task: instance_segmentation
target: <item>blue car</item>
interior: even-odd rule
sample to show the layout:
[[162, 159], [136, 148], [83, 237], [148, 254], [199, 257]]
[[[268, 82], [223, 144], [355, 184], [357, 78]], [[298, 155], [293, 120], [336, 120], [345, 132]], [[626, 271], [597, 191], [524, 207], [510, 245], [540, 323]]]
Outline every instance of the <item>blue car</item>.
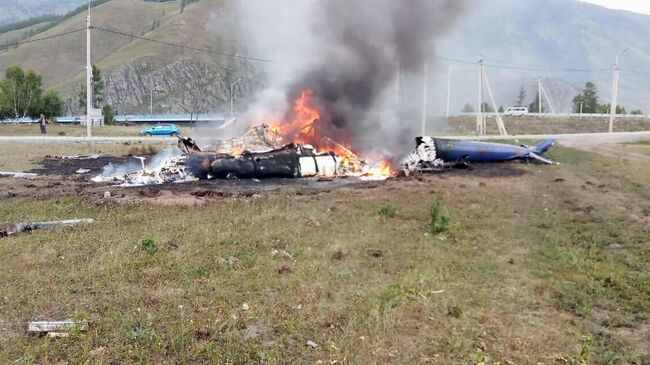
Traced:
[[180, 130], [178, 126], [174, 124], [161, 124], [147, 129], [143, 129], [140, 131], [140, 135], [149, 136], [170, 136], [175, 137], [180, 135]]

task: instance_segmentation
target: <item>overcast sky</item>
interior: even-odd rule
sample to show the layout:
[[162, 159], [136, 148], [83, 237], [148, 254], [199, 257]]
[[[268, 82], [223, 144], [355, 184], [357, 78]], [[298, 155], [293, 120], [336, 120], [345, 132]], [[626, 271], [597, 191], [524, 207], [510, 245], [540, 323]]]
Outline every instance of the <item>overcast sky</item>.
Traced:
[[650, 0], [583, 0], [586, 2], [592, 3], [614, 9], [621, 9], [633, 11], [639, 13], [650, 14]]

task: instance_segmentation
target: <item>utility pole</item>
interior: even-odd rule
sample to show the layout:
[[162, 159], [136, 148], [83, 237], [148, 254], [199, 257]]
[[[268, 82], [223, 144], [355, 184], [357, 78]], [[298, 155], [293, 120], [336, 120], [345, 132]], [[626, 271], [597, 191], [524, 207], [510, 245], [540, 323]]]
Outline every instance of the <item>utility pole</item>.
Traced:
[[485, 57], [481, 56], [479, 63], [479, 114], [477, 118], [477, 134], [486, 134], [487, 127], [486, 122], [486, 115], [483, 110], [484, 91], [483, 84], [485, 82], [486, 89], [494, 110], [495, 117], [500, 135], [508, 135], [505, 125], [501, 116], [498, 111], [498, 110], [490, 85], [487, 75], [484, 69], [485, 63]]
[[234, 86], [239, 83], [242, 79], [240, 78], [236, 79], [231, 85], [230, 91], [231, 103], [231, 118], [234, 119]]
[[[501, 135], [508, 135], [507, 131], [504, 124], [503, 120], [498, 110], [488, 78], [487, 73], [483, 72], [483, 76], [485, 79], [485, 83], [488, 93], [491, 102], [494, 109], [495, 117], [499, 131]], [[485, 134], [486, 127], [484, 124], [483, 128]]]
[[542, 92], [541, 79], [542, 78], [538, 79], [538, 112], [541, 116], [542, 112]]
[[484, 69], [485, 57], [482, 55], [478, 62], [479, 66], [479, 73], [478, 96], [478, 104], [477, 127], [477, 135], [485, 134], [485, 117], [483, 113], [483, 82], [484, 76], [483, 78]]
[[87, 73], [86, 78], [87, 85], [86, 102], [87, 111], [86, 115], [86, 119], [87, 137], [90, 138], [92, 134], [91, 130], [92, 128], [92, 118], [91, 118], [93, 106], [92, 99], [92, 78], [91, 51], [91, 38], [90, 40], [91, 32], [91, 0], [88, 0], [88, 10], [86, 26], [87, 44], [87, 56], [86, 58], [87, 62], [86, 69]]
[[556, 114], [556, 111], [553, 104], [550, 99], [547, 92], [546, 91], [545, 87], [541, 84], [541, 79], [540, 81], [540, 88], [543, 95], [549, 107], [552, 114]]
[[448, 82], [447, 102], [446, 115], [446, 117], [449, 118], [450, 116], [450, 109], [451, 89], [451, 84], [452, 72], [452, 68], [451, 66], [449, 67]]
[[429, 72], [429, 60], [427, 59], [424, 69], [423, 92], [423, 98], [422, 103], [423, 101], [422, 107], [421, 136], [426, 136], [426, 124], [427, 118], [428, 98], [428, 94]]
[[609, 133], [613, 133], [613, 128], [614, 122], [616, 115], [618, 100], [619, 76], [620, 67], [619, 66], [619, 59], [620, 55], [628, 50], [627, 48], [620, 51], [616, 54], [613, 71], [612, 102], [611, 100], [610, 112]]
[[582, 118], [583, 114], [583, 106], [584, 102], [580, 102], [580, 118]]

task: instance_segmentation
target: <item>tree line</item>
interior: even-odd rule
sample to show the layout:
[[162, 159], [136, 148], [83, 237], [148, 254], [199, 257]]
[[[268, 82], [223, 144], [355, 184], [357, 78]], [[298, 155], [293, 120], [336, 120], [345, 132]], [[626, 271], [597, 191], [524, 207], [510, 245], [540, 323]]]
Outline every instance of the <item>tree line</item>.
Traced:
[[47, 119], [53, 119], [63, 114], [64, 110], [64, 102], [55, 90], [50, 90], [44, 91], [42, 84], [42, 76], [32, 71], [25, 72], [18, 66], [11, 66], [6, 70], [4, 80], [0, 81], [0, 119], [16, 119], [29, 117], [35, 119], [44, 114]]
[[[609, 114], [611, 109], [611, 103], [600, 104], [596, 85], [592, 82], [587, 82], [583, 91], [572, 100], [574, 113], [597, 114]], [[527, 96], [526, 89], [522, 86], [518, 94], [514, 107], [521, 107], [525, 106], [525, 100]], [[539, 112], [539, 94], [538, 92], [532, 103], [528, 105], [529, 112]], [[491, 113], [495, 111], [488, 103], [484, 103], [481, 107], [481, 111], [485, 113]], [[467, 113], [474, 113], [474, 108], [468, 103], [463, 107], [462, 112]], [[621, 105], [617, 105], [616, 114], [627, 114], [626, 108]], [[630, 114], [639, 115], [644, 113], [640, 110], [631, 110]], [[546, 108], [542, 104], [541, 113], [547, 112]], [[503, 107], [499, 107], [499, 113], [503, 112]]]

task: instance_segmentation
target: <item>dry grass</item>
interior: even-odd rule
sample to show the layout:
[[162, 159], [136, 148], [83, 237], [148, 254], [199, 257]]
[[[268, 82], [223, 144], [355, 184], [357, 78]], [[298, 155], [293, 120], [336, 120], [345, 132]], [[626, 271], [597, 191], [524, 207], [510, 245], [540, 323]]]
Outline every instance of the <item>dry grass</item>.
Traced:
[[[455, 174], [386, 182], [373, 189], [350, 188], [316, 195], [297, 195], [289, 191], [250, 198], [232, 198], [199, 207], [163, 207], [147, 204], [115, 205], [59, 196], [43, 201], [17, 197], [0, 203], [0, 215], [6, 222], [87, 217], [97, 218], [98, 224], [57, 231], [44, 231], [0, 240], [0, 293], [1, 362], [34, 363], [78, 362], [117, 363], [317, 363], [484, 363], [488, 364], [579, 363], [579, 354], [584, 348], [593, 364], [648, 364], [650, 294], [649, 261], [650, 170], [648, 164], [558, 148], [552, 157], [563, 162], [560, 166], [521, 165], [525, 175], [507, 178], [483, 178]], [[23, 327], [28, 320], [69, 318], [87, 319], [93, 324], [89, 332], [58, 340], [25, 336]], [[434, 237], [428, 233], [430, 203], [441, 193], [452, 223], [449, 231]], [[305, 345], [308, 339], [320, 345], [314, 350]]]

